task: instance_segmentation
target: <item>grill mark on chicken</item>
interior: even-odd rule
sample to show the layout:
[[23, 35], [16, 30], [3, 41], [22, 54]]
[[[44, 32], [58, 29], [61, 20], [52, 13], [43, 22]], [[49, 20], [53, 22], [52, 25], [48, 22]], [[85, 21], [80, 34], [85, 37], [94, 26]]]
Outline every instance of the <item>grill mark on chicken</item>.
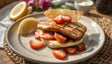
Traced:
[[[76, 35], [82, 35], [83, 31], [82, 30], [78, 25], [76, 26], [72, 24], [67, 24], [65, 25], [64, 23], [64, 29], [70, 30], [71, 33], [72, 32]], [[63, 24], [62, 23], [62, 25], [63, 25]], [[72, 30], [73, 31], [71, 31], [71, 30]], [[75, 31], [77, 32], [74, 32]]]
[[72, 24], [80, 27], [84, 29], [87, 28], [85, 26], [78, 22], [71, 22]]
[[77, 30], [83, 33], [84, 32], [82, 28], [80, 26], [71, 24], [68, 24], [69, 26], [73, 28], [73, 30]]
[[78, 40], [76, 39], [81, 39], [86, 31], [86, 27], [80, 23], [79, 22], [65, 23], [59, 24], [55, 23], [52, 19], [47, 19], [49, 20], [45, 20], [41, 22], [37, 25], [38, 27], [38, 28], [49, 31], [58, 32], [70, 38], [74, 39]]

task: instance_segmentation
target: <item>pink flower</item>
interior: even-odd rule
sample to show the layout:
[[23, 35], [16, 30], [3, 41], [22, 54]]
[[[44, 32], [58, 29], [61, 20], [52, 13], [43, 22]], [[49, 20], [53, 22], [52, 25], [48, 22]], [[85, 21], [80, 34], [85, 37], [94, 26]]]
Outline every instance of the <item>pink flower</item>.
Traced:
[[43, 4], [43, 7], [46, 11], [51, 5], [51, 1], [49, 0], [45, 0]]
[[41, 9], [47, 10], [51, 5], [51, 0], [36, 0], [35, 2], [36, 10]]
[[26, 2], [28, 6], [32, 6], [37, 10], [47, 10], [51, 5], [51, 0], [18, 0], [21, 1], [25, 1]]
[[34, 4], [34, 0], [18, 0], [21, 1], [26, 1], [27, 5], [29, 6], [33, 6]]
[[42, 6], [40, 5], [42, 5], [40, 1], [39, 0], [35, 0], [35, 4], [36, 10], [41, 9], [42, 9]]

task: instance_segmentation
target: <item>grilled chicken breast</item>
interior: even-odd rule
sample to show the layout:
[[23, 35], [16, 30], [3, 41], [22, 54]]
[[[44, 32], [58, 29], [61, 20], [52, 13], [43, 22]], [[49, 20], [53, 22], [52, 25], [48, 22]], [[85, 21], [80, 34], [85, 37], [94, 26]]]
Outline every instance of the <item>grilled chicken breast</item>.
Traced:
[[43, 30], [55, 32], [58, 32], [68, 37], [73, 39], [78, 40], [82, 38], [86, 31], [86, 27], [80, 23], [78, 22], [73, 22], [69, 23], [63, 22], [65, 23], [59, 24], [55, 23], [52, 19], [46, 19], [48, 20], [44, 20], [40, 22], [37, 26], [38, 28]]

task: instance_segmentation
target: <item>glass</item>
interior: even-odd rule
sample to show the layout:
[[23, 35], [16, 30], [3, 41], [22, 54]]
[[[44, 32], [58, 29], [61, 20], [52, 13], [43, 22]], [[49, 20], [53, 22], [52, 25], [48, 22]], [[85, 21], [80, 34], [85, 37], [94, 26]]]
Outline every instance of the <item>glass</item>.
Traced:
[[101, 13], [106, 14], [112, 13], [112, 0], [96, 0], [96, 7], [97, 11]]

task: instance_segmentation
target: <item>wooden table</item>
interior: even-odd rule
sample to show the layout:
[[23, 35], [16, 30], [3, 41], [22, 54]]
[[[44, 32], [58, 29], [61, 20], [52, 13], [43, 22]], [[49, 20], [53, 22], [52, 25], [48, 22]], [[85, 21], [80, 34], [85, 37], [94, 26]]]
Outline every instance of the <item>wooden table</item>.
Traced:
[[[7, 56], [6, 52], [2, 49], [0, 49], [0, 64], [14, 64], [12, 60]], [[90, 13], [97, 14], [104, 17], [108, 18], [112, 20], [112, 14], [108, 15], [101, 14], [97, 12], [95, 6], [94, 6], [92, 10], [91, 9]]]

